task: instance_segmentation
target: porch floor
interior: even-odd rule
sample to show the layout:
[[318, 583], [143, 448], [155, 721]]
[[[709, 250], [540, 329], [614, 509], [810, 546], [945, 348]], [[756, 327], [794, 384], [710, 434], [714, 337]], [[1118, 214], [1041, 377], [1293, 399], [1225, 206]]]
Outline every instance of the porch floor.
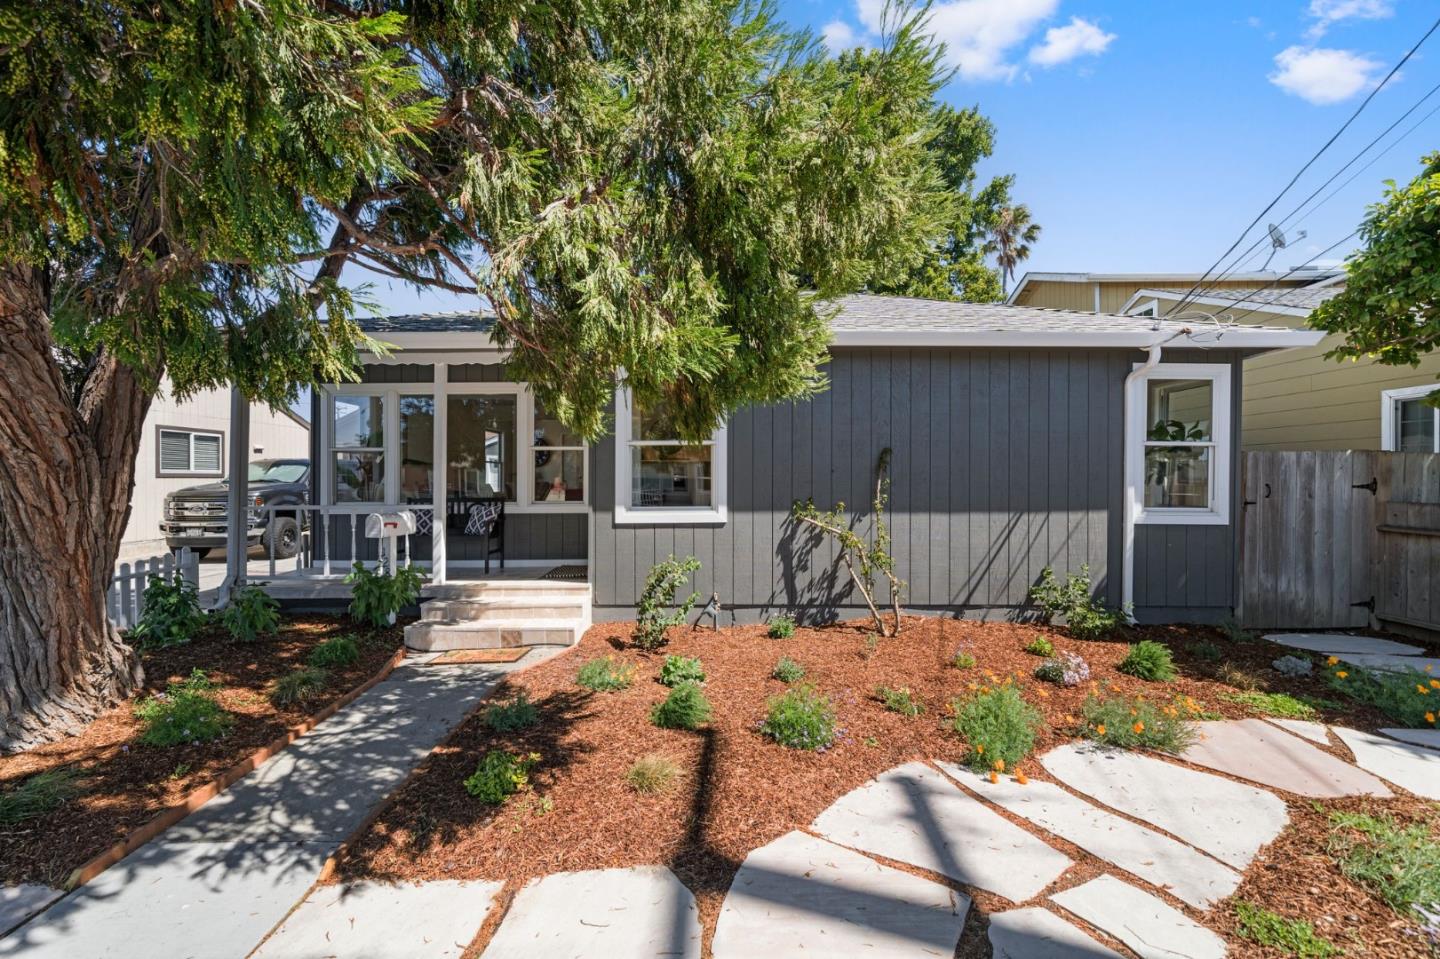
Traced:
[[[329, 576], [301, 570], [280, 571], [273, 577], [268, 575], [268, 565], [262, 570], [256, 570], [257, 563], [251, 563], [248, 582], [264, 586], [266, 592], [278, 600], [349, 600], [350, 588], [344, 581], [345, 573], [335, 572]], [[558, 585], [582, 585], [588, 582], [588, 576], [584, 579], [544, 579], [545, 575], [552, 567], [530, 567], [492, 568], [491, 573], [469, 569], [452, 572], [444, 585], [438, 585], [428, 581], [421, 587], [420, 600], [455, 598], [467, 585], [502, 582], [507, 585], [543, 588]]]

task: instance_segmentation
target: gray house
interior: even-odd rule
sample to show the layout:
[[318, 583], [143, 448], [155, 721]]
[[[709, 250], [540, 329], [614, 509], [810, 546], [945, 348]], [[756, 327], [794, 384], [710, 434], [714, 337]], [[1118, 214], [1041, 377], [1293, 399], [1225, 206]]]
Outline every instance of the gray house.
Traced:
[[[366, 330], [395, 350], [367, 360], [360, 383], [328, 385], [314, 392], [315, 542], [308, 559], [313, 571], [347, 565], [352, 552], [375, 549], [356, 533], [362, 514], [404, 507], [419, 517], [408, 551], [438, 586], [469, 581], [564, 580], [585, 591], [586, 619], [629, 619], [650, 565], [672, 554], [701, 560], [696, 589], [723, 602], [722, 622], [759, 620], [784, 609], [804, 618], [848, 617], [863, 612], [829, 543], [817, 542], [789, 519], [793, 502], [846, 503], [867, 530], [877, 457], [885, 447], [892, 452], [890, 514], [898, 572], [908, 583], [906, 609], [953, 616], [1001, 618], [1022, 614], [1029, 589], [1047, 565], [1062, 574], [1088, 564], [1098, 593], [1108, 604], [1132, 603], [1139, 621], [1220, 621], [1234, 607], [1240, 501], [1237, 468], [1242, 361], [1261, 352], [1314, 345], [1320, 334], [1304, 330], [1181, 324], [1139, 317], [861, 295], [843, 298], [834, 326], [829, 389], [809, 401], [743, 409], [703, 445], [685, 445], [665, 433], [663, 415], [635, 408], [622, 384], [616, 388], [614, 433], [589, 445], [543, 410], [524, 384], [511, 381], [484, 314], [397, 315], [367, 321]], [[503, 532], [484, 525], [503, 501]]]

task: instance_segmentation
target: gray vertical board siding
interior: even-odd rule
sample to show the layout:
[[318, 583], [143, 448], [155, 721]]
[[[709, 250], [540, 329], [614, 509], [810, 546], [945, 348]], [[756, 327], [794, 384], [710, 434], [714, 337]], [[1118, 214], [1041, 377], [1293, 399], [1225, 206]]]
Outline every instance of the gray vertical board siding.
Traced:
[[[649, 567], [673, 550], [691, 549], [704, 565], [695, 588], [717, 590], [735, 619], [756, 620], [790, 606], [813, 618], [856, 615], [860, 606], [832, 544], [795, 527], [788, 517], [793, 500], [811, 498], [823, 510], [843, 501], [861, 533], [870, 534], [875, 460], [883, 447], [892, 447], [891, 522], [898, 573], [907, 581], [906, 606], [974, 616], [1016, 616], [1025, 609], [1029, 590], [1047, 564], [1063, 575], [1088, 562], [1100, 597], [1113, 605], [1120, 600], [1124, 377], [1144, 355], [1133, 350], [835, 349], [828, 367], [830, 389], [812, 400], [740, 410], [729, 423], [728, 522], [719, 526], [616, 526], [613, 522], [615, 442], [609, 437], [594, 448], [596, 615], [625, 616]], [[1235, 535], [1232, 527], [1137, 527], [1136, 608], [1141, 618], [1171, 615], [1217, 620], [1233, 604]], [[1231, 362], [1240, 371], [1232, 352], [1174, 353], [1165, 361]], [[1238, 403], [1233, 459], [1238, 470]], [[1232, 517], [1241, 503], [1237, 482]]]

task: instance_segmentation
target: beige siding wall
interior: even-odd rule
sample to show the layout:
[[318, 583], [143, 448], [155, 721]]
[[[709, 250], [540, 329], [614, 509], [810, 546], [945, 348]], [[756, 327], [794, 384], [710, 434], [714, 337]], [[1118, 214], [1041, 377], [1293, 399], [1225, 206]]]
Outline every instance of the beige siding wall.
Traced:
[[[1016, 304], [1042, 308], [1063, 309], [1091, 312], [1095, 310], [1095, 282], [1031, 281], [1018, 299]], [[1143, 283], [1131, 282], [1100, 282], [1100, 312], [1120, 314], [1125, 303], [1141, 288], [1162, 288], [1185, 289], [1191, 284], [1178, 280], [1151, 280]], [[1254, 289], [1258, 284], [1254, 281], [1225, 281], [1218, 283], [1206, 283], [1207, 287], [1215, 289]], [[1280, 284], [1276, 286], [1299, 286], [1312, 281], [1308, 278]]]

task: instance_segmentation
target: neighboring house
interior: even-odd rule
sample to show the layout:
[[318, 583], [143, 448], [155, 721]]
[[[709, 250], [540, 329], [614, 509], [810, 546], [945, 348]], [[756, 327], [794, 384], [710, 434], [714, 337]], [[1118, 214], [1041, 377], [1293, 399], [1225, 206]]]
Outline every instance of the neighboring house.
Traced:
[[[687, 446], [665, 432], [663, 411], [638, 410], [623, 387], [616, 390], [614, 434], [588, 445], [547, 414], [523, 383], [510, 381], [484, 314], [432, 314], [361, 320], [366, 331], [394, 351], [367, 358], [361, 382], [320, 387], [314, 392], [314, 497], [330, 526], [317, 538], [316, 565], [329, 544], [339, 575], [354, 543], [374, 557], [374, 543], [354, 534], [364, 515], [390, 506], [414, 510], [421, 529], [409, 544], [437, 582], [479, 577], [485, 544], [466, 532], [465, 516], [486, 496], [504, 496], [506, 570], [584, 564], [597, 619], [629, 619], [651, 565], [671, 555], [695, 555], [703, 565], [692, 583], [703, 597], [717, 592], [729, 618], [753, 622], [787, 609], [809, 619], [856, 615], [861, 608], [829, 543], [817, 543], [789, 518], [794, 502], [846, 503], [868, 531], [877, 457], [892, 449], [890, 519], [897, 570], [907, 582], [906, 609], [975, 617], [1014, 617], [1047, 565], [1062, 575], [1088, 565], [1100, 598], [1113, 605], [1132, 602], [1141, 621], [1219, 621], [1236, 605], [1238, 401], [1246, 358], [1318, 341], [1310, 331], [1248, 327], [1215, 342], [1214, 332], [1132, 317], [863, 295], [844, 298], [834, 324], [828, 389], [808, 401], [744, 408], [704, 443]], [[1178, 419], [1185, 423], [1183, 439], [1156, 440], [1148, 425]]]
[[[230, 414], [229, 390], [205, 390], [182, 402], [175, 399], [168, 377], [152, 402], [145, 422], [136, 464], [130, 516], [121, 544], [121, 558], [147, 557], [167, 551], [160, 529], [165, 495], [184, 487], [221, 480], [227, 475], [229, 451], [227, 442]], [[276, 413], [263, 404], [251, 404], [251, 459], [297, 457], [309, 456], [309, 423], [289, 410]]]
[[[1377, 449], [1440, 453], [1440, 411], [1423, 400], [1440, 385], [1440, 354], [1427, 357], [1416, 367], [1383, 366], [1370, 359], [1336, 360], [1325, 357], [1343, 338], [1331, 334], [1313, 347], [1247, 359], [1242, 410], [1244, 449], [1305, 450]], [[1344, 272], [1316, 269], [1284, 274], [1246, 274], [1217, 285], [1206, 283], [1203, 295], [1190, 297], [1178, 318], [1188, 322], [1276, 326], [1304, 328], [1311, 311], [1344, 288]], [[1170, 315], [1199, 275], [1165, 274], [1029, 274], [1022, 281], [1011, 301], [1057, 307], [1100, 289], [1101, 298], [1119, 312], [1137, 316]]]

